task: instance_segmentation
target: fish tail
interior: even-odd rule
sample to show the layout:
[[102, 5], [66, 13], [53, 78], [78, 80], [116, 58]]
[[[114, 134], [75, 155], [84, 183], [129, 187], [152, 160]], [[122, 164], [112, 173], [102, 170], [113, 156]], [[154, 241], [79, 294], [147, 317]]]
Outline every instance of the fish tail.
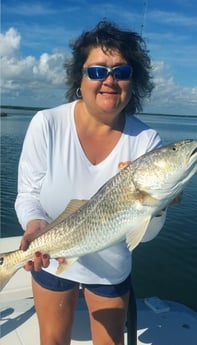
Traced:
[[12, 255], [13, 252], [9, 252], [7, 253], [0, 253], [0, 291], [4, 288], [11, 278], [16, 272], [18, 269], [15, 263], [11, 261]]
[[1, 276], [1, 272], [0, 275], [0, 291], [4, 290], [3, 289], [7, 284], [11, 278], [14, 274], [15, 273], [11, 274], [7, 274], [5, 277], [5, 274], [2, 278]]

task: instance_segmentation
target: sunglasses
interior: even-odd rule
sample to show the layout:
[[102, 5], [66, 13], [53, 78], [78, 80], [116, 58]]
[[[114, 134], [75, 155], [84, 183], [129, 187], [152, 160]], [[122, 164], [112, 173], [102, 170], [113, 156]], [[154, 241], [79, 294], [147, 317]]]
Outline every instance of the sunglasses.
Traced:
[[133, 70], [131, 66], [127, 65], [120, 65], [112, 67], [101, 66], [99, 65], [94, 65], [96, 66], [84, 67], [83, 70], [83, 75], [88, 77], [89, 79], [94, 80], [105, 80], [109, 74], [109, 73], [117, 80], [128, 80], [131, 78]]

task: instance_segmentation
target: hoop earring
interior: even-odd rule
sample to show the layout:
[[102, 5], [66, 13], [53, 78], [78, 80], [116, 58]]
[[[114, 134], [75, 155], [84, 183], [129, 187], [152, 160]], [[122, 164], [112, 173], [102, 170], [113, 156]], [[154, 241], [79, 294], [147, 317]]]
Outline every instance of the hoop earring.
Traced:
[[81, 89], [79, 88], [77, 88], [76, 93], [77, 98], [82, 98]]

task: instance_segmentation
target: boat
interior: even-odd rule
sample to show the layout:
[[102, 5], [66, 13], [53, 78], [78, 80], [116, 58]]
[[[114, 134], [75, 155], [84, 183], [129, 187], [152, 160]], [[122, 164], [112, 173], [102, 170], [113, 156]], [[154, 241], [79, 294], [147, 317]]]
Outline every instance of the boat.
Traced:
[[[137, 311], [138, 315], [137, 322], [137, 345], [197, 345], [197, 312], [180, 303], [174, 301], [162, 300], [156, 296], [147, 296], [147, 298], [141, 299], [137, 299]], [[31, 285], [31, 274], [21, 268], [12, 278], [0, 294], [0, 301], [1, 319], [0, 323], [1, 333], [1, 345], [39, 345], [39, 329], [33, 301]], [[90, 328], [87, 308], [82, 293], [77, 306], [73, 328], [71, 345], [92, 345]], [[17, 249], [21, 239], [20, 235], [15, 237], [3, 238], [0, 239], [0, 252], [5, 252]], [[128, 312], [128, 321], [125, 327], [125, 345], [129, 345], [129, 325], [130, 325]]]

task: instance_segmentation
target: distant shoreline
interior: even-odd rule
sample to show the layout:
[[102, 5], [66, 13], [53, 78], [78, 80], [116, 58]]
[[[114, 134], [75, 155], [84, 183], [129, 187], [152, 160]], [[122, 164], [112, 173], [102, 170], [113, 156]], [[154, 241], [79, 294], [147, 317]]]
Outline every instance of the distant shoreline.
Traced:
[[[2, 110], [7, 109], [24, 110], [34, 111], [38, 111], [46, 109], [49, 109], [49, 107], [36, 107], [30, 106], [32, 107], [24, 106], [17, 106], [5, 105], [1, 105], [0, 108], [0, 112], [2, 112]], [[186, 117], [193, 118], [197, 117], [197, 115], [185, 115], [173, 114], [157, 113], [144, 112], [140, 113], [137, 113], [137, 115], [145, 115], [160, 116], [164, 116], [181, 117]]]
[[5, 105], [1, 105], [0, 107], [0, 111], [2, 109], [8, 109], [23, 110], [30, 110], [35, 111], [47, 109], [47, 107], [36, 107], [20, 106], [15, 106]]

